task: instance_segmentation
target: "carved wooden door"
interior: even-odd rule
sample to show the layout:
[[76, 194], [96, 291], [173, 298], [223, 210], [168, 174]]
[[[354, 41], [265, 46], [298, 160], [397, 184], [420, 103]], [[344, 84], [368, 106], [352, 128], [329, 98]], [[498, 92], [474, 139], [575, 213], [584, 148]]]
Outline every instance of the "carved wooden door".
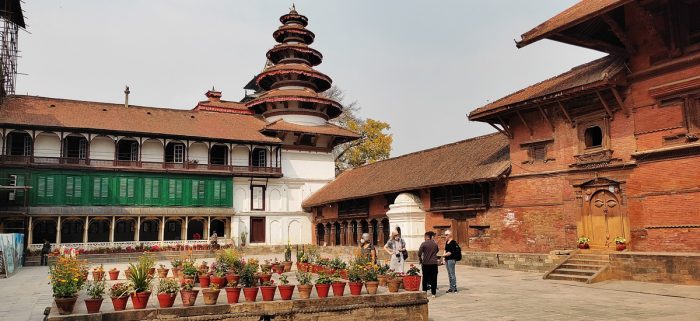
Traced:
[[617, 197], [613, 193], [604, 190], [593, 194], [590, 201], [589, 216], [589, 228], [588, 235], [591, 247], [600, 248], [615, 248], [614, 238], [618, 236], [624, 236], [624, 226], [622, 214]]

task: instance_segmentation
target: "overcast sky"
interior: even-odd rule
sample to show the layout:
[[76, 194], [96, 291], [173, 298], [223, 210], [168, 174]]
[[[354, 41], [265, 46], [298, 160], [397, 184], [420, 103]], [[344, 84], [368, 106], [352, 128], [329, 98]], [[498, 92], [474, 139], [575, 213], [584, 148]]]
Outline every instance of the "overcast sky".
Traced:
[[[467, 121], [466, 115], [469, 111], [517, 90], [599, 57], [602, 53], [546, 40], [518, 50], [513, 43], [521, 34], [573, 4], [576, 0], [388, 1], [366, 0], [341, 1], [295, 0], [298, 11], [309, 18], [309, 28], [317, 35], [313, 46], [324, 54], [324, 62], [316, 68], [333, 78], [334, 83], [346, 92], [346, 102], [357, 101], [361, 107], [360, 116], [389, 122], [394, 139], [392, 157], [492, 132], [489, 125]], [[122, 103], [124, 84], [131, 87], [130, 103], [137, 105], [191, 109], [213, 85], [223, 92], [223, 100], [239, 100], [243, 95], [243, 86], [263, 68], [266, 51], [275, 44], [271, 34], [280, 25], [278, 17], [288, 11], [292, 1], [101, 1], [91, 0], [79, 1], [25, 1], [24, 7], [29, 33], [21, 32], [19, 44], [21, 52], [18, 69], [17, 93], [52, 97]]]

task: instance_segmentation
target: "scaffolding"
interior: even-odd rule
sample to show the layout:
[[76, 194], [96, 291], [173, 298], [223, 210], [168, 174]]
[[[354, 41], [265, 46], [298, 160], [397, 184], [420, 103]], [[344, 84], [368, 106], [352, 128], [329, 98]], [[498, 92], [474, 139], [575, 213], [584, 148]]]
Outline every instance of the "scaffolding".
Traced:
[[17, 72], [18, 42], [18, 34], [19, 28], [25, 28], [24, 16], [21, 7], [20, 0], [0, 0], [0, 72], [2, 77], [0, 79], [0, 98], [10, 95], [15, 94], [15, 83]]

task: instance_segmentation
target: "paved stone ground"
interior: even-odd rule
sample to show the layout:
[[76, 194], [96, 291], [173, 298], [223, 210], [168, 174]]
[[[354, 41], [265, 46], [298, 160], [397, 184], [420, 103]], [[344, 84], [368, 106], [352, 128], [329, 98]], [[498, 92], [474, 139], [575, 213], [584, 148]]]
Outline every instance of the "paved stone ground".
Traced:
[[[643, 320], [700, 320], [700, 287], [621, 281], [608, 281], [590, 285], [573, 282], [542, 280], [539, 273], [518, 272], [503, 270], [457, 266], [459, 293], [455, 294], [443, 293], [448, 288], [447, 275], [444, 267], [440, 267], [438, 281], [439, 293], [429, 304], [431, 320]], [[27, 267], [8, 279], [0, 279], [0, 321], [42, 320], [44, 308], [51, 305], [52, 301], [46, 267]], [[107, 298], [103, 304], [103, 310], [111, 309], [111, 303]], [[84, 305], [80, 300], [76, 306], [76, 313], [84, 309]], [[225, 302], [225, 296], [222, 292], [219, 302]], [[124, 270], [125, 264], [117, 264], [120, 270]], [[157, 304], [157, 300], [151, 298], [151, 305]], [[201, 293], [197, 303], [202, 303]], [[106, 270], [114, 266], [106, 264]]]

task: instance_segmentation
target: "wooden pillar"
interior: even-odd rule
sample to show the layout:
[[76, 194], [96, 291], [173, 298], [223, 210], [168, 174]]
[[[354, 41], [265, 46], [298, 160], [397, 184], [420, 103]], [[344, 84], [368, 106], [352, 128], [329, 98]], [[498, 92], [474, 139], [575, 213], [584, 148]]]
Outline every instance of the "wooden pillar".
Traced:
[[327, 224], [325, 225], [324, 226], [325, 231], [324, 236], [324, 241], [326, 245], [330, 245], [330, 226]]
[[83, 233], [83, 242], [86, 250], [87, 250], [88, 236], [89, 220], [89, 216], [86, 216], [85, 221], [85, 223]]
[[56, 240], [56, 245], [60, 245], [61, 243], [61, 216], [58, 216], [57, 223], [57, 228], [56, 226], [57, 231]]
[[336, 243], [336, 230], [335, 226], [336, 222], [334, 222], [333, 224], [332, 222], [330, 229], [331, 231], [330, 236], [331, 240], [330, 244], [333, 245], [339, 245], [337, 244]]
[[140, 222], [141, 224], [140, 216], [137, 216], [137, 221], [136, 226], [135, 237], [134, 235], [135, 240], [133, 241], [138, 242], [139, 242], [140, 236]]
[[368, 235], [369, 233], [370, 243], [371, 241], [373, 245], [377, 245], [375, 244], [374, 243], [374, 227], [370, 220], [369, 222], [368, 220]]
[[162, 216], [160, 227], [159, 239], [161, 244], [161, 246], [163, 246], [165, 225], [165, 216]]
[[114, 238], [116, 223], [116, 217], [114, 216], [112, 216], [112, 220], [110, 228], [110, 236], [109, 241], [110, 243], [114, 243]]
[[362, 227], [361, 220], [357, 220], [359, 221], [356, 221], [356, 235], [357, 239], [355, 245], [359, 245], [360, 244], [360, 240], [363, 233], [362, 231]]
[[28, 248], [33, 242], [33, 229], [32, 216], [29, 216], [28, 221], [28, 228], [27, 243]]
[[378, 221], [378, 245], [384, 245], [386, 241], [384, 238], [384, 232], [383, 223], [380, 219], [380, 221]]

